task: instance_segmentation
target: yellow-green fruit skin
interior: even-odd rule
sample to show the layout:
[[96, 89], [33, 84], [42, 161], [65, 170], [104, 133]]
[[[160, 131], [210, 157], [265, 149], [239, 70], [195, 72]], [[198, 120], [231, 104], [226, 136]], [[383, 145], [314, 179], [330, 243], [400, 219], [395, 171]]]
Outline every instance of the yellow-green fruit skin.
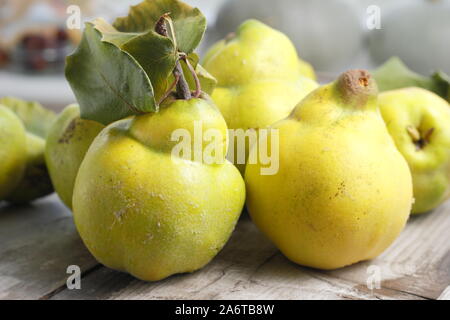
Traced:
[[[412, 214], [418, 214], [427, 212], [435, 208], [450, 197], [450, 106], [445, 100], [433, 93], [424, 89], [412, 87], [380, 93], [379, 106], [386, 125], [397, 147], [408, 163], [412, 173], [415, 201], [412, 208]], [[430, 131], [429, 141], [422, 147], [417, 147], [409, 131], [416, 129], [418, 133], [423, 135]]]
[[44, 153], [45, 147], [45, 139], [42, 138], [29, 132], [26, 135], [26, 152], [27, 156], [26, 167], [23, 177], [18, 185], [11, 194], [7, 197], [7, 201], [17, 204], [23, 204], [53, 193], [53, 187], [51, 182], [46, 164]]
[[11, 111], [0, 104], [0, 200], [4, 200], [14, 189], [18, 184], [23, 175], [26, 163], [26, 141], [25, 130], [19, 118]]
[[72, 199], [75, 180], [81, 163], [89, 147], [94, 139], [104, 127], [102, 124], [90, 120], [80, 119], [80, 113], [79, 106], [75, 104], [66, 107], [58, 117], [50, 129], [47, 139], [45, 154], [46, 161], [51, 179], [56, 192], [67, 207], [72, 208]]
[[306, 76], [300, 72], [304, 69], [304, 64], [299, 63], [299, 58], [296, 50], [291, 41], [282, 33], [256, 20], [248, 20], [241, 25], [236, 32], [233, 38], [223, 40], [213, 45], [209, 51], [205, 55], [202, 65], [218, 80], [219, 86], [238, 86], [243, 85], [264, 79], [291, 81], [297, 81], [300, 76]]
[[[214, 101], [222, 113], [230, 129], [259, 129], [264, 128], [288, 116], [297, 103], [319, 85], [314, 81], [315, 77], [314, 71], [308, 63], [300, 60], [295, 48], [289, 39], [283, 34], [255, 20], [248, 20], [239, 27], [233, 39], [223, 40], [214, 45], [205, 56], [203, 66], [218, 80], [218, 85], [212, 95]], [[245, 168], [245, 164], [236, 164], [243, 174]], [[248, 145], [246, 145], [246, 156], [248, 153]]]
[[317, 80], [317, 77], [313, 68], [311, 64], [303, 60], [299, 59], [299, 65], [300, 74], [305, 77], [313, 80]]
[[4, 97], [0, 99], [0, 103], [10, 110], [20, 119], [24, 127], [26, 136], [26, 166], [21, 180], [18, 184], [9, 194], [5, 200], [15, 204], [24, 204], [53, 193], [53, 188], [46, 165], [44, 155], [46, 136], [49, 128], [56, 117], [53, 112], [45, 108], [37, 102], [26, 101], [13, 97]]
[[[358, 98], [350, 104], [344, 101], [336, 82], [315, 90], [295, 108], [290, 117], [272, 126], [279, 132], [279, 171], [273, 175], [261, 175], [262, 163], [247, 165], [245, 177], [247, 189], [247, 207], [253, 221], [276, 245], [290, 260], [302, 265], [322, 269], [334, 269], [376, 257], [390, 245], [402, 230], [409, 216], [412, 200], [412, 179], [406, 162], [396, 148], [388, 133], [377, 108], [375, 98], [371, 97], [366, 105], [357, 104]], [[275, 143], [269, 134], [268, 143]]]
[[[224, 164], [207, 164], [170, 155], [175, 143], [170, 138], [174, 129], [184, 129], [194, 134], [194, 120], [203, 120], [203, 128], [216, 128], [226, 137], [226, 124], [216, 107], [200, 99], [192, 99], [188, 101], [178, 100], [158, 112], [116, 122], [106, 127], [94, 141], [81, 165], [76, 181], [73, 200], [74, 218], [78, 231], [86, 246], [99, 262], [113, 269], [125, 271], [142, 280], [156, 281], [177, 273], [192, 272], [204, 266], [220, 251], [232, 233], [245, 201], [245, 184], [237, 169], [223, 157]], [[222, 144], [226, 151], [226, 138]]]

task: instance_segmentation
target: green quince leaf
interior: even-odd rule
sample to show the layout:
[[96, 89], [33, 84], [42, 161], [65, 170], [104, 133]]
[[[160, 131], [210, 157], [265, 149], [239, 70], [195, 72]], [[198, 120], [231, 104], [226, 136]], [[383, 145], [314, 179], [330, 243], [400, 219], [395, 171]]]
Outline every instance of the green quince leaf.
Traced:
[[131, 7], [128, 16], [116, 19], [113, 25], [116, 29], [122, 32], [129, 32], [136, 33], [145, 32], [151, 30], [153, 31], [158, 20], [165, 13], [169, 13], [173, 22], [176, 41], [177, 49], [188, 54], [192, 52], [199, 44], [206, 30], [206, 20], [200, 10], [192, 7], [178, 0], [146, 0], [139, 4]]
[[46, 139], [47, 134], [56, 117], [54, 112], [45, 108], [37, 102], [25, 101], [17, 98], [11, 97], [5, 97], [0, 99], [0, 104], [8, 108], [16, 114], [22, 122], [27, 132], [29, 132], [41, 138]]
[[174, 44], [170, 38], [162, 36], [151, 30], [140, 33], [132, 33], [120, 32], [102, 18], [97, 18], [93, 23], [96, 29], [102, 33], [102, 40], [113, 44], [130, 54], [142, 67], [149, 77], [153, 87], [156, 102], [163, 96], [167, 89], [168, 83], [168, 78], [175, 67], [177, 56], [177, 52]]
[[450, 104], [450, 76], [441, 71], [436, 71], [432, 76], [438, 87], [439, 93], [442, 96], [447, 99], [447, 100]]
[[[199, 56], [195, 53], [190, 53], [187, 57], [191, 65], [194, 69], [200, 82], [201, 91], [211, 95], [215, 88], [217, 84], [217, 80], [202, 67], [199, 63]], [[195, 80], [192, 73], [187, 65], [183, 60], [179, 60], [182, 67], [184, 76], [188, 84], [191, 91], [196, 91], [196, 85]], [[168, 78], [169, 83], [173, 83], [174, 79], [173, 75], [170, 75], [169, 80]]]
[[[190, 63], [193, 67], [200, 81], [201, 86], [201, 90], [209, 95], [211, 95], [215, 88], [217, 84], [217, 80], [205, 69], [199, 64], [199, 58], [196, 53], [192, 53], [188, 55], [188, 57]], [[196, 88], [195, 81], [193, 76], [186, 64], [187, 63], [182, 63], [183, 72], [191, 90], [195, 90]]]
[[212, 93], [217, 85], [217, 80], [205, 69], [199, 64], [198, 64], [195, 69], [198, 77], [200, 79], [201, 87], [202, 91], [208, 94], [208, 95], [212, 95]]
[[166, 91], [168, 87], [168, 79], [176, 65], [177, 57], [176, 49], [171, 39], [160, 35], [151, 30], [146, 33], [134, 38], [122, 45], [121, 49], [127, 52], [137, 60], [149, 77], [153, 86], [156, 101], [159, 101]]
[[110, 42], [102, 41], [102, 33], [91, 23], [86, 23], [85, 29], [82, 40], [75, 53], [67, 57], [65, 75], [80, 105], [81, 117], [99, 122], [106, 125], [112, 122], [129, 116], [147, 112], [157, 111], [158, 107], [155, 101], [154, 92], [151, 82], [144, 70], [133, 57]]
[[450, 78], [444, 72], [436, 72], [430, 77], [423, 76], [412, 71], [397, 57], [392, 57], [375, 71], [372, 73], [377, 82], [380, 92], [408, 87], [418, 87], [426, 89], [439, 95], [450, 102]]
[[102, 41], [108, 42], [120, 48], [123, 45], [127, 42], [136, 37], [144, 33], [136, 33], [120, 32], [110, 24], [102, 18], [98, 18], [94, 20], [93, 19], [92, 23], [97, 31], [101, 32], [102, 37]]
[[433, 85], [432, 81], [428, 78], [425, 77], [412, 71], [397, 57], [392, 57], [375, 71], [373, 75], [377, 82], [380, 91], [384, 91], [408, 87], [414, 86], [424, 88], [429, 90], [432, 89]]

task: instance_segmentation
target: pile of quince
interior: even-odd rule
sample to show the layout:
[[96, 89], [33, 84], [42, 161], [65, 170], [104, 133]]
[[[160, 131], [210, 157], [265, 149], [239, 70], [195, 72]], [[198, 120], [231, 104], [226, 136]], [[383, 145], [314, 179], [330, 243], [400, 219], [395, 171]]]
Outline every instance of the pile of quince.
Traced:
[[[159, 280], [176, 273], [191, 272], [202, 268], [222, 249], [231, 235], [245, 204], [252, 220], [290, 260], [303, 265], [323, 269], [335, 269], [378, 256], [394, 241], [404, 227], [411, 213], [424, 213], [437, 207], [450, 196], [450, 105], [443, 97], [450, 99], [448, 81], [442, 73], [432, 80], [420, 78], [394, 61], [375, 72], [375, 77], [365, 70], [348, 70], [332, 82], [319, 87], [311, 65], [300, 59], [291, 41], [283, 34], [256, 20], [246, 21], [232, 34], [212, 47], [201, 61], [195, 51], [206, 29], [206, 20], [199, 10], [177, 0], [147, 0], [130, 9], [128, 16], [116, 19], [112, 25], [101, 19], [87, 23], [78, 50], [67, 59], [66, 76], [79, 103], [67, 107], [49, 127], [42, 121], [36, 121], [43, 109], [6, 100], [0, 108], [0, 198], [15, 202], [29, 201], [50, 191], [43, 162], [44, 146], [46, 162], [53, 186], [64, 203], [72, 209], [77, 230], [89, 250], [102, 264], [146, 280]], [[229, 132], [244, 133], [244, 144], [239, 144]], [[275, 172], [265, 170], [275, 162]], [[378, 94], [377, 81], [383, 92]], [[268, 149], [272, 163], [267, 162]]]
[[53, 188], [51, 183], [46, 164], [44, 154], [47, 134], [56, 116], [53, 112], [44, 108], [38, 102], [27, 102], [16, 98], [8, 97], [0, 99], [0, 202], [4, 200], [16, 204], [21, 204], [30, 202], [36, 199], [47, 195], [53, 192]]

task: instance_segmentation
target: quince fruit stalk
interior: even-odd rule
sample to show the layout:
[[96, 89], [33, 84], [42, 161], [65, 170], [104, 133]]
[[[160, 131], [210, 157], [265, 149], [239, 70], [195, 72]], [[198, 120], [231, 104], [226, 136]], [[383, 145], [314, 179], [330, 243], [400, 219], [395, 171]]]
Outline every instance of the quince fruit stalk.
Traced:
[[[214, 45], [205, 56], [202, 66], [218, 80], [218, 87], [214, 90], [212, 97], [222, 113], [230, 129], [256, 129], [264, 128], [288, 116], [297, 103], [318, 86], [312, 78], [316, 78], [312, 69], [306, 62], [300, 60], [293, 44], [285, 35], [256, 20], [248, 20], [239, 27], [236, 33]], [[246, 163], [238, 163], [237, 159], [232, 159], [243, 174]], [[250, 143], [246, 143], [245, 158], [247, 158]]]
[[397, 147], [408, 163], [412, 173], [415, 201], [412, 208], [412, 214], [418, 214], [427, 212], [435, 208], [450, 197], [450, 107], [447, 101], [430, 91], [415, 87], [400, 89], [383, 92], [379, 97], [379, 106], [386, 125]]
[[[350, 70], [341, 75], [338, 80], [314, 91], [297, 106], [289, 117], [275, 124], [271, 128], [279, 131], [279, 171], [273, 175], [260, 175], [260, 169], [265, 166], [260, 162], [247, 165], [245, 177], [248, 192], [247, 207], [254, 222], [277, 246], [289, 259], [299, 264], [321, 269], [336, 269], [364, 260], [375, 258], [393, 242], [406, 224], [412, 204], [412, 179], [407, 163], [393, 143], [377, 107], [377, 85], [366, 70]], [[277, 143], [268, 134], [266, 143]], [[257, 148], [252, 148], [251, 153], [255, 152]]]

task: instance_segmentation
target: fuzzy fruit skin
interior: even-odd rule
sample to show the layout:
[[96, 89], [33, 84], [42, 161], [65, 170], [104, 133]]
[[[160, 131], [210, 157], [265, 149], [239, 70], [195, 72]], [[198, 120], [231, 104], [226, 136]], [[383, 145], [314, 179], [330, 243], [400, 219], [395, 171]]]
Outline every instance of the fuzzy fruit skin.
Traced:
[[30, 101], [26, 101], [13, 97], [4, 97], [0, 99], [0, 103], [13, 112], [21, 121], [24, 127], [26, 136], [26, 166], [21, 180], [17, 186], [12, 191], [5, 200], [14, 204], [25, 204], [50, 194], [54, 191], [52, 184], [49, 177], [44, 155], [46, 137], [49, 128], [57, 116], [50, 110], [46, 109], [37, 102]]
[[222, 40], [212, 46], [210, 50], [206, 54], [202, 65], [206, 69], [218, 80], [219, 86], [238, 86], [243, 85], [264, 79], [291, 81], [297, 81], [300, 77], [306, 75], [301, 74], [302, 66], [299, 62], [299, 58], [296, 50], [291, 41], [282, 33], [256, 20], [248, 20], [241, 24], [232, 38]]
[[[316, 82], [304, 75], [315, 78], [312, 68], [299, 59], [295, 48], [289, 39], [283, 34], [255, 20], [248, 20], [239, 27], [234, 38], [230, 40], [223, 40], [212, 47], [205, 57], [203, 65], [218, 80], [218, 86], [213, 93], [212, 97], [222, 113], [230, 129], [257, 129], [264, 128], [288, 116], [297, 103], [318, 86]], [[245, 164], [238, 165], [239, 170], [244, 174]], [[248, 144], [245, 151], [248, 155]]]
[[279, 146], [280, 154], [279, 171], [274, 175], [260, 175], [261, 164], [248, 164], [246, 169], [247, 207], [254, 222], [277, 246], [289, 259], [299, 264], [320, 269], [334, 269], [376, 257], [391, 244], [403, 228], [409, 216], [412, 200], [412, 179], [406, 162], [396, 148], [387, 131], [376, 105], [376, 87], [372, 81], [372, 91], [365, 92], [366, 96], [352, 98], [350, 92], [345, 99], [339, 81], [319, 88], [300, 103], [290, 117], [272, 126], [279, 130]]
[[317, 76], [316, 75], [313, 66], [309, 63], [301, 59], [299, 59], [299, 71], [301, 75], [312, 80], [317, 80]]
[[29, 132], [26, 133], [26, 155], [27, 153], [26, 168], [23, 177], [20, 182], [11, 194], [7, 197], [7, 201], [17, 204], [23, 204], [28, 203], [34, 200], [50, 194], [54, 191], [49, 175], [44, 155], [45, 145], [45, 141], [44, 139]]
[[102, 124], [90, 120], [80, 119], [80, 113], [79, 106], [75, 104], [66, 107], [58, 117], [50, 129], [47, 139], [45, 154], [46, 161], [51, 179], [56, 192], [67, 207], [72, 208], [72, 202], [73, 190], [76, 176], [81, 163], [85, 155], [93, 140], [104, 127]]
[[[193, 120], [203, 120], [203, 127], [215, 128], [226, 135], [226, 124], [216, 107], [200, 99], [192, 99], [188, 101], [178, 100], [164, 107], [158, 112], [116, 122], [106, 127], [94, 141], [81, 165], [76, 181], [73, 200], [75, 224], [86, 246], [99, 262], [113, 269], [125, 271], [142, 280], [156, 281], [177, 273], [192, 272], [203, 267], [220, 251], [232, 233], [245, 201], [245, 184], [237, 169], [228, 161], [218, 165], [210, 165], [177, 157], [171, 158], [171, 151], [176, 142], [169, 141], [173, 130], [183, 128], [193, 132]], [[226, 150], [226, 138], [223, 145]]]
[[18, 184], [24, 173], [26, 162], [26, 141], [25, 130], [21, 121], [15, 114], [4, 106], [0, 105], [0, 171], [0, 200], [4, 200], [14, 189]]
[[[413, 176], [414, 196], [415, 200], [412, 210], [413, 215], [430, 211], [450, 197], [450, 105], [443, 99], [437, 95], [425, 89], [413, 87], [383, 92], [379, 97], [379, 105], [383, 118], [392, 137], [397, 147], [408, 163]], [[422, 134], [433, 128], [429, 143], [422, 148], [418, 149], [408, 131], [408, 127], [416, 128]]]

